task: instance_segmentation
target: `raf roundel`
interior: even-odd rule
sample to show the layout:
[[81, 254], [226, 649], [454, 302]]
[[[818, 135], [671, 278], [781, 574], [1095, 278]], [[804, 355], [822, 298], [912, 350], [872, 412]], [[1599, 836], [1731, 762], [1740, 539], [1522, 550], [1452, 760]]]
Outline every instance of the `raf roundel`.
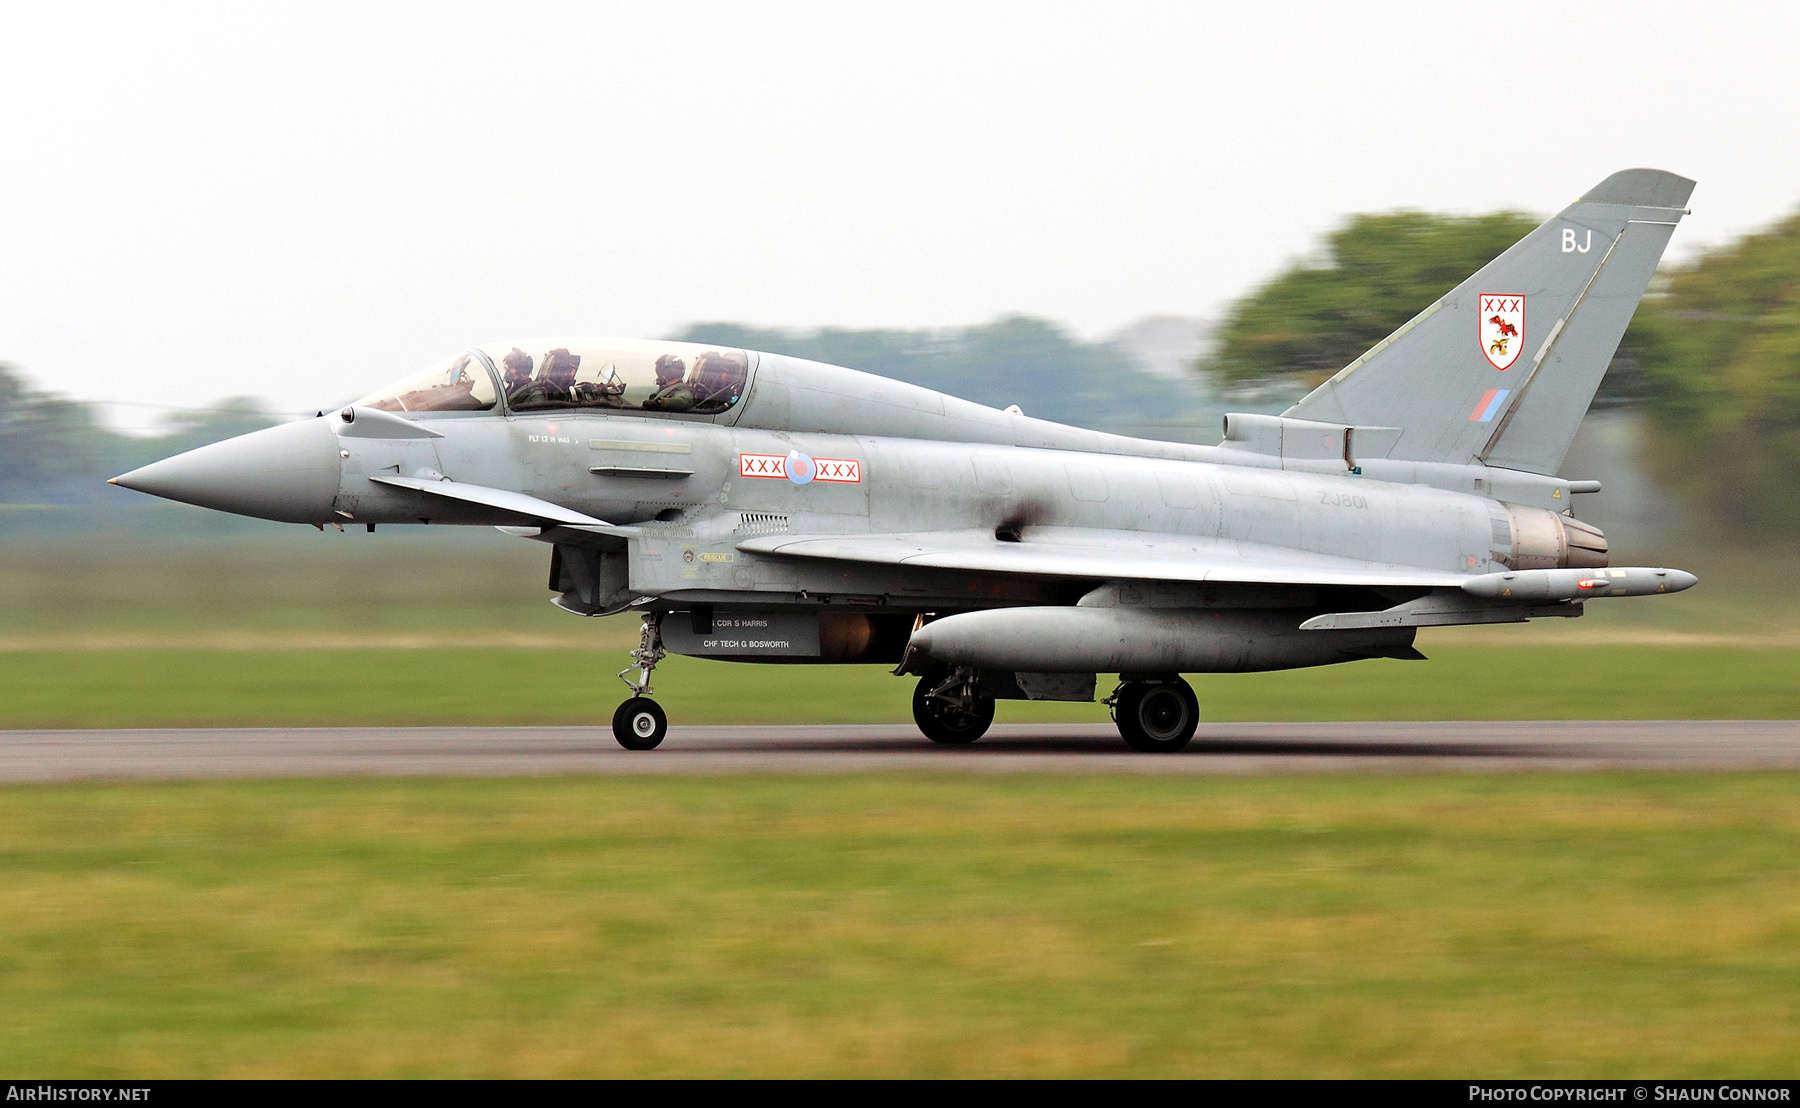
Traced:
[[1498, 370], [1505, 371], [1517, 360], [1524, 342], [1525, 316], [1525, 296], [1517, 294], [1479, 294], [1478, 337], [1484, 357]]
[[786, 471], [787, 479], [797, 485], [803, 485], [813, 480], [817, 471], [815, 463], [813, 459], [796, 451], [791, 451], [786, 458]]

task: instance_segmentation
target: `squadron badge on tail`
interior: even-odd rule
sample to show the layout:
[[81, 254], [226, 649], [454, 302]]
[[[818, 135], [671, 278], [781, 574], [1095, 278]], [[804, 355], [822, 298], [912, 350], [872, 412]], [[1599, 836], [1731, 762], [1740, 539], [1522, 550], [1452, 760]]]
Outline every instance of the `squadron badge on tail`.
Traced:
[[1524, 340], [1523, 332], [1525, 320], [1525, 296], [1512, 294], [1481, 294], [1479, 298], [1478, 337], [1485, 357], [1496, 369], [1504, 371], [1512, 365], [1518, 357]]

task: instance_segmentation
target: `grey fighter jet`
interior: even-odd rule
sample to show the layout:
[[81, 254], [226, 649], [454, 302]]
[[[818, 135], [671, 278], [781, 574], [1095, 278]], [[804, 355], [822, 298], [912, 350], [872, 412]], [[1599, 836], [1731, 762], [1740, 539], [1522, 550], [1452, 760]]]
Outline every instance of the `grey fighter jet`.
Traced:
[[1190, 742], [1200, 711], [1183, 673], [1275, 670], [1374, 658], [1414, 658], [1417, 627], [1580, 616], [1588, 599], [1680, 592], [1696, 578], [1673, 568], [1610, 568], [1606, 537], [1574, 516], [1571, 501], [1599, 484], [1557, 476], [1567, 449], [1688, 200], [1694, 182], [1662, 170], [1616, 172], [1279, 416], [1230, 414], [1217, 447], [1101, 435], [844, 368], [765, 353], [671, 342], [559, 339], [478, 346], [336, 411], [200, 448], [115, 478], [123, 487], [219, 510], [318, 527], [389, 524], [484, 525], [547, 545], [552, 603], [579, 616], [641, 613], [641, 639], [621, 677], [632, 692], [612, 721], [620, 744], [654, 749], [668, 727], [649, 682], [665, 652], [735, 661], [885, 664], [917, 678], [913, 715], [926, 738], [949, 745], [977, 741], [1001, 699], [1094, 700], [1098, 673], [1122, 678], [1106, 705], [1132, 749], [1168, 753]]

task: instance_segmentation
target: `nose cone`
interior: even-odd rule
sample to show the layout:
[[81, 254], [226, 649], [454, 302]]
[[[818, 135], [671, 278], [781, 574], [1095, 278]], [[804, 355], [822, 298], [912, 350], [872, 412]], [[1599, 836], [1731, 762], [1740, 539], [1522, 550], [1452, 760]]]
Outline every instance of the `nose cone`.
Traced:
[[114, 484], [161, 497], [236, 514], [286, 522], [311, 523], [330, 521], [341, 478], [340, 447], [327, 419], [317, 418], [273, 427], [200, 448], [143, 467], [111, 480]]

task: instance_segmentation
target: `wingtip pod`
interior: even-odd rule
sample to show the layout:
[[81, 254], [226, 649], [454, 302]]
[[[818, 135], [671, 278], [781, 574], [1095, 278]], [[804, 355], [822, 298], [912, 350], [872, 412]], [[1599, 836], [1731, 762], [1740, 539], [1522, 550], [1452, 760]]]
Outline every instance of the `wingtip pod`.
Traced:
[[1681, 570], [1662, 568], [1626, 567], [1622, 568], [1529, 570], [1486, 574], [1469, 578], [1460, 585], [1463, 591], [1482, 598], [1524, 601], [1563, 601], [1605, 596], [1637, 596], [1681, 592], [1697, 583], [1697, 576]]
[[1582, 196], [1578, 202], [1678, 209], [1684, 209], [1696, 185], [1695, 181], [1667, 171], [1647, 168], [1633, 168], [1615, 172]]

